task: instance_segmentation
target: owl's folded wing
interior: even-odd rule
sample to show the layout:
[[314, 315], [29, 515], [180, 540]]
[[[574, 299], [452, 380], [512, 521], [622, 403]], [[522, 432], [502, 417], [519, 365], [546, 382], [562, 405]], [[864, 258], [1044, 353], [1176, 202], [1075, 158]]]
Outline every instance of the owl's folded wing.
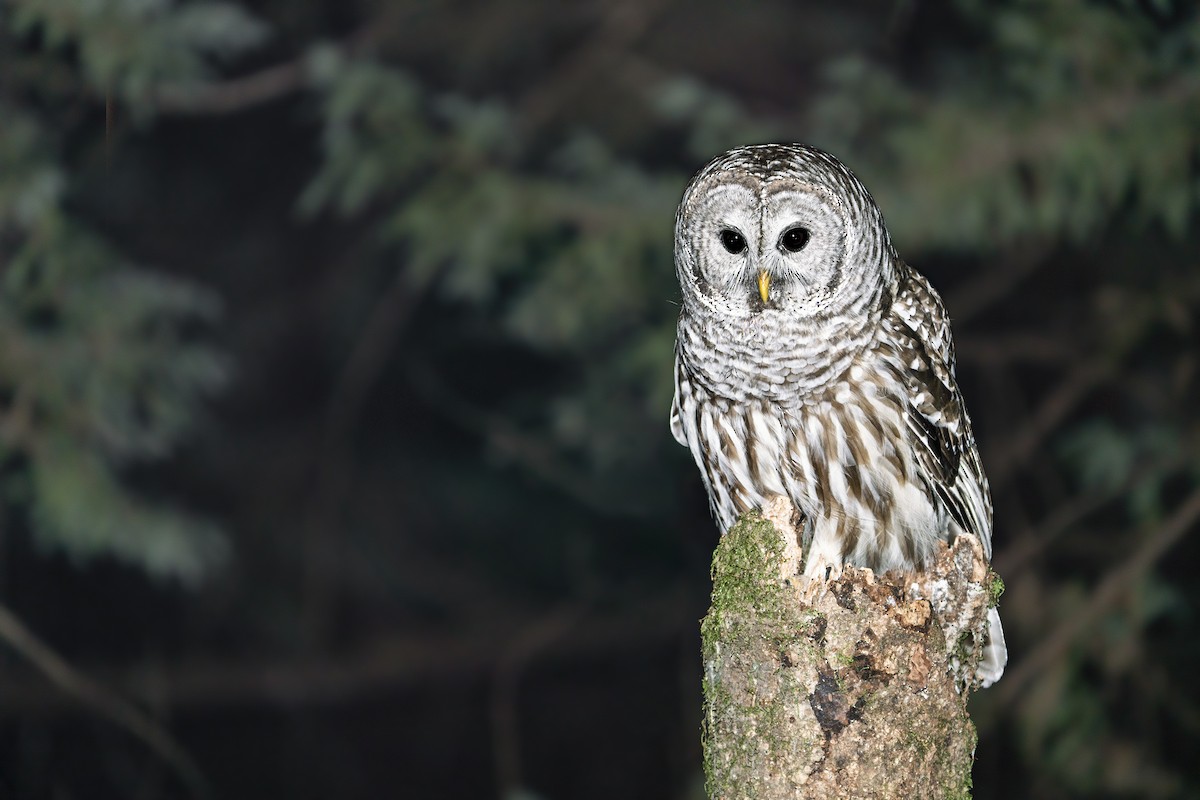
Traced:
[[991, 553], [992, 510], [987, 480], [982, 468], [970, 422], [954, 373], [954, 352], [948, 317], [939, 296], [919, 273], [902, 265], [900, 287], [885, 324], [890, 326], [904, 366], [902, 371], [909, 394], [908, 430], [914, 445], [920, 470], [953, 519], [962, 529], [979, 537], [989, 558]]

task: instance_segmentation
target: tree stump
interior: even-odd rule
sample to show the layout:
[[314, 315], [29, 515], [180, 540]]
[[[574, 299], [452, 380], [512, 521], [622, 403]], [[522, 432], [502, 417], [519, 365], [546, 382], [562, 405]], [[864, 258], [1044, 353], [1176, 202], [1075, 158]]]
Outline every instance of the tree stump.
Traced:
[[704, 742], [707, 789], [711, 800], [822, 798], [969, 798], [976, 733], [965, 706], [987, 631], [987, 609], [1000, 585], [989, 570], [978, 540], [966, 535], [942, 550], [926, 572], [877, 576], [869, 570], [848, 567], [810, 604], [805, 601], [801, 551], [790, 502], [779, 497], [762, 514], [748, 513], [721, 540], [714, 554], [712, 605], [702, 624], [705, 699]]

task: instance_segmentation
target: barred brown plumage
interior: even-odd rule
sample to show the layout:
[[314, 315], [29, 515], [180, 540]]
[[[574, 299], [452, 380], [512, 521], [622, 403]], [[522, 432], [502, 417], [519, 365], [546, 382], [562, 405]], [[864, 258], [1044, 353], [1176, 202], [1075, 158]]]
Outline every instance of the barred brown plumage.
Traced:
[[[675, 258], [683, 299], [678, 331], [671, 428], [677, 440], [691, 449], [708, 492], [712, 511], [723, 533], [744, 513], [779, 495], [789, 497], [803, 516], [807, 578], [822, 581], [848, 563], [877, 570], [921, 568], [938, 543], [964, 531], [977, 535], [991, 558], [992, 510], [988, 486], [956, 379], [949, 320], [941, 300], [926, 279], [897, 257], [876, 203], [860, 182], [833, 156], [803, 144], [744, 146], [723, 154], [701, 169], [686, 189], [676, 219]], [[1001, 677], [1007, 658], [999, 616], [992, 608], [991, 638], [978, 674], [984, 687]]]

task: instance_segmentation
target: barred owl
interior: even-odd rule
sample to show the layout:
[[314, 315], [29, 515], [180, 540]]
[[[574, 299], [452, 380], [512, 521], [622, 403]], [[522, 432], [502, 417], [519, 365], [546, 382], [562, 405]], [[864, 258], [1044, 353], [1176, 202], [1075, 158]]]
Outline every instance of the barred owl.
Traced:
[[[672, 433], [693, 454], [709, 496], [712, 512], [723, 533], [745, 512], [780, 494], [790, 499], [802, 515], [807, 577], [822, 581], [848, 564], [880, 570], [922, 568], [939, 542], [964, 530], [977, 536], [991, 559], [992, 511], [989, 489], [957, 382], [949, 320], [940, 298], [924, 277], [897, 258], [877, 204], [855, 176], [833, 156], [807, 145], [744, 146], [719, 156], [697, 174], [686, 189], [675, 222], [675, 262], [683, 297], [677, 337]], [[995, 608], [990, 610], [990, 637], [978, 675], [986, 687], [1001, 676], [1008, 656]]]

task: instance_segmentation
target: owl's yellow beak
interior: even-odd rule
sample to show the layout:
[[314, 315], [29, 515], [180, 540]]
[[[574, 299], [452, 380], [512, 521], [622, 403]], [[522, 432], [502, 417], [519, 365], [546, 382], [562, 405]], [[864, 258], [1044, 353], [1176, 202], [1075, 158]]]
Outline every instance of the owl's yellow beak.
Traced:
[[767, 303], [769, 294], [770, 283], [771, 279], [769, 273], [765, 270], [761, 270], [758, 277], [758, 287], [761, 298], [764, 304]]

